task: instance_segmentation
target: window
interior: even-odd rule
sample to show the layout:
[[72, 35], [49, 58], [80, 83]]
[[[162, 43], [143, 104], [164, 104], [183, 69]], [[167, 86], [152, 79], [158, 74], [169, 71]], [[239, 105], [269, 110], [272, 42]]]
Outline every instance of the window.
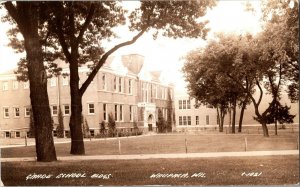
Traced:
[[153, 97], [156, 98], [157, 98], [157, 86], [155, 85], [153, 85], [152, 89], [153, 87]]
[[95, 114], [95, 108], [93, 103], [89, 103], [88, 106], [88, 114]]
[[29, 82], [28, 81], [24, 82], [24, 86], [23, 84], [24, 88], [24, 89], [28, 89], [29, 87]]
[[69, 78], [67, 77], [63, 77], [63, 86], [65, 86], [69, 85]]
[[114, 77], [114, 91], [118, 90], [117, 89], [117, 79], [116, 81], [117, 77]]
[[122, 92], [122, 79], [123, 78], [119, 77], [119, 92]]
[[123, 119], [123, 105], [120, 105], [119, 118], [120, 121], [124, 120]]
[[70, 105], [64, 105], [64, 115], [70, 115]]
[[20, 117], [20, 109], [17, 107], [15, 107], [14, 110], [15, 117]]
[[165, 114], [166, 116], [165, 118], [167, 121], [168, 117], [168, 109], [165, 109]]
[[27, 107], [25, 107], [25, 117], [30, 117], [31, 108]]
[[65, 133], [65, 137], [67, 137], [67, 139], [70, 135], [70, 134], [69, 130], [66, 130]]
[[186, 100], [183, 100], [183, 108], [181, 109], [186, 109]]
[[13, 88], [14, 90], [18, 89], [18, 81], [13, 81]]
[[57, 131], [55, 130], [53, 130], [53, 137], [57, 137]]
[[129, 109], [130, 121], [133, 121], [133, 106], [129, 106]]
[[187, 100], [187, 109], [191, 109], [190, 100]]
[[106, 90], [106, 76], [104, 73], [102, 76], [102, 90]]
[[5, 132], [5, 136], [6, 138], [10, 138], [10, 132]]
[[94, 137], [95, 133], [94, 130], [90, 130], [90, 136], [93, 137]]
[[191, 109], [191, 107], [190, 100], [179, 100], [179, 109]]
[[117, 121], [118, 114], [117, 111], [117, 107], [119, 106], [115, 105], [115, 121]]
[[179, 100], [179, 109], [182, 109], [182, 100]]
[[9, 118], [9, 108], [8, 107], [4, 107], [3, 110], [4, 117], [3, 115], [4, 118]]
[[58, 112], [58, 107], [56, 105], [52, 105], [52, 116], [57, 116]]
[[194, 121], [196, 121], [196, 125], [199, 125], [199, 116], [196, 116], [196, 120]]
[[183, 125], [187, 125], [187, 121], [186, 116], [183, 116]]
[[142, 90], [143, 98], [143, 102], [147, 102], [148, 100], [148, 92], [147, 85], [148, 87], [147, 83], [142, 83]]
[[206, 125], [209, 125], [209, 115], [206, 115]]
[[187, 124], [190, 125], [191, 125], [191, 116], [187, 116], [187, 121], [188, 119]]
[[15, 135], [18, 139], [20, 136], [20, 132], [18, 130], [16, 133], [15, 131]]
[[182, 116], [179, 116], [179, 125], [183, 125]]
[[56, 78], [54, 77], [50, 79], [50, 86], [52, 87], [56, 86]]
[[8, 82], [6, 80], [5, 83], [4, 81], [2, 85], [3, 87], [4, 92], [6, 90], [8, 90]]
[[105, 104], [103, 104], [103, 120], [105, 120], [106, 122], [107, 118], [107, 105]]
[[130, 78], [128, 84], [128, 90], [129, 88], [128, 92], [129, 90], [129, 94], [132, 94], [132, 80]]

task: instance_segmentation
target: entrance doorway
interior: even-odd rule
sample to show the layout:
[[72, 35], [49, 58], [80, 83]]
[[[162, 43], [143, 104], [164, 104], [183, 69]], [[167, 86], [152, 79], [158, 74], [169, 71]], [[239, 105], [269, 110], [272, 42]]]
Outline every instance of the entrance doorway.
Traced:
[[151, 113], [148, 118], [148, 131], [153, 131], [153, 124], [152, 126], [153, 122], [153, 116]]

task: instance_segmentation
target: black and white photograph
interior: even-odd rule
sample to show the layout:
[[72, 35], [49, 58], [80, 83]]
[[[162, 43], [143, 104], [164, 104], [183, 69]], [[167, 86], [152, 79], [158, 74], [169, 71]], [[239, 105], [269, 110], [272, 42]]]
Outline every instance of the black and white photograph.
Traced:
[[26, 0], [22, 1], [0, 1], [0, 114], [1, 186], [162, 186], [169, 186], [288, 185], [299, 186], [299, 0], [151, 0], [45, 1]]

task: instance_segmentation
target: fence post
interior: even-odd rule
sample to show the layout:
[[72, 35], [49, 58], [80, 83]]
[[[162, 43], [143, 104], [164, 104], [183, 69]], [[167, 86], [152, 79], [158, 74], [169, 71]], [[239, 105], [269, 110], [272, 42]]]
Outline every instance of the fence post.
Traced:
[[187, 147], [187, 139], [185, 137], [185, 150], [187, 155], [187, 150], [188, 152]]
[[247, 150], [247, 137], [245, 137], [245, 153]]
[[119, 147], [118, 145], [119, 149], [119, 154], [121, 154], [121, 143], [119, 137], [118, 138], [118, 143]]

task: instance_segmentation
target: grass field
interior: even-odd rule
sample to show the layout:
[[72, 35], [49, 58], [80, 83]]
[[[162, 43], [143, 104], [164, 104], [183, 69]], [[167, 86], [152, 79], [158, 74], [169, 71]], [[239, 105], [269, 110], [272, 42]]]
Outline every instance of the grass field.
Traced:
[[[50, 163], [26, 162], [20, 162], [2, 163], [2, 170], [1, 174], [4, 185], [11, 185], [16, 186], [23, 185], [27, 186], [32, 185], [46, 186], [47, 185], [67, 185], [71, 186], [76, 185], [80, 186], [89, 185], [182, 185], [272, 185], [295, 184], [299, 182], [299, 156], [263, 156], [261, 157], [223, 158], [176, 159], [162, 159], [140, 160], [92, 161], [84, 161], [78, 162], [74, 161], [70, 161]], [[168, 177], [152, 178], [153, 174], [182, 174], [186, 174], [187, 178], [172, 178]], [[85, 176], [84, 178], [55, 178], [63, 173], [64, 174], [79, 173]], [[46, 179], [25, 179], [34, 173], [39, 174], [53, 175]], [[106, 174], [110, 178], [105, 179], [101, 178], [90, 178], [95, 174]], [[253, 172], [260, 176], [245, 176]]]
[[[185, 153], [186, 150], [185, 145], [185, 138], [187, 141], [187, 151], [190, 153], [216, 152], [245, 151], [245, 138], [247, 138], [247, 151], [284, 150], [292, 150], [297, 149], [297, 144], [298, 134], [285, 134], [277, 136], [271, 136], [267, 138], [260, 135], [252, 135], [238, 134], [234, 135], [230, 134], [225, 135], [223, 134], [214, 135], [210, 134], [192, 135], [177, 134], [175, 135], [169, 134], [167, 135], [159, 135], [124, 138], [120, 139], [121, 145], [121, 154], [146, 154], [169, 153]], [[119, 154], [119, 145], [118, 139], [97, 140], [99, 141], [93, 140], [85, 142], [86, 155], [104, 155]], [[1, 158], [18, 157], [31, 157], [35, 156], [35, 146], [30, 146], [26, 147], [2, 148], [1, 153]], [[69, 155], [70, 143], [55, 144], [57, 155], [60, 156], [65, 156]]]

